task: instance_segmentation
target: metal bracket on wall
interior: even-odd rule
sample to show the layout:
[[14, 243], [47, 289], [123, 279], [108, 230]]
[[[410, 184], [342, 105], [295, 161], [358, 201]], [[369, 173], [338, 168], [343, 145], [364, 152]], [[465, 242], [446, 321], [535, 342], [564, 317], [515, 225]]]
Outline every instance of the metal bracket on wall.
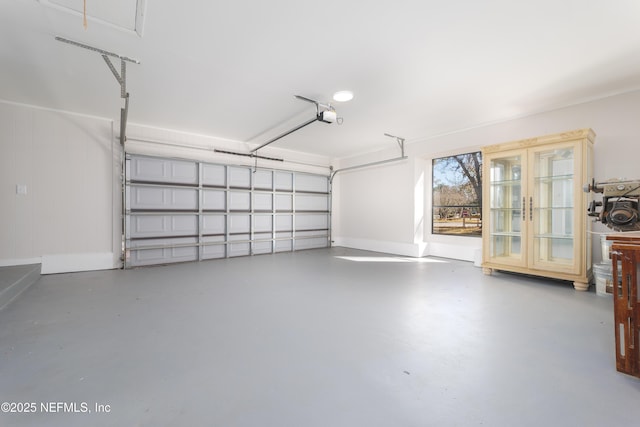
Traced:
[[[136, 64], [140, 64], [140, 61], [124, 56], [88, 45], [67, 39], [56, 35], [55, 40], [99, 53], [120, 85], [121, 92], [121, 96], [125, 101], [125, 106], [121, 109], [120, 122], [120, 143], [124, 148], [124, 143], [126, 140], [126, 127], [128, 114], [129, 98], [129, 94], [126, 90], [126, 62], [131, 62]], [[120, 62], [120, 72], [118, 72], [109, 57], [119, 58]]]
[[388, 137], [395, 138], [401, 150], [401, 157], [405, 157], [404, 152], [404, 145], [405, 139], [397, 136], [391, 135], [387, 133], [384, 133], [384, 135]]
[[330, 176], [330, 182], [331, 184], [336, 174], [339, 172], [367, 167], [374, 166], [407, 159], [408, 157], [405, 155], [404, 146], [405, 139], [403, 138], [392, 135], [386, 133], [383, 135], [390, 137], [395, 138], [400, 148], [401, 152], [401, 156], [399, 157], [378, 161], [357, 165], [352, 166], [334, 170]]

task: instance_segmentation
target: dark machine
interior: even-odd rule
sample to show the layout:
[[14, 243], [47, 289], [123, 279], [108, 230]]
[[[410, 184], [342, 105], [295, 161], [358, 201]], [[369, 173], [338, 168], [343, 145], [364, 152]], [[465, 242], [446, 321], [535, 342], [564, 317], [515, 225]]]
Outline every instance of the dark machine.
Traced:
[[588, 207], [588, 216], [596, 217], [596, 221], [600, 221], [613, 230], [624, 232], [631, 231], [640, 231], [639, 213], [640, 191], [640, 180], [628, 181], [610, 181], [598, 183], [594, 181], [584, 186], [584, 191], [587, 192], [591, 191], [602, 194], [602, 201], [593, 200]]

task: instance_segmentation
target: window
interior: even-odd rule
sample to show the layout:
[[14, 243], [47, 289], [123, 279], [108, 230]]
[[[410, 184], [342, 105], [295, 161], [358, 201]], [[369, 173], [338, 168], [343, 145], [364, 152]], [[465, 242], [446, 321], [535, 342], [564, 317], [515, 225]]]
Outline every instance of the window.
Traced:
[[472, 236], [481, 236], [482, 216], [482, 157], [481, 152], [474, 152], [433, 159], [432, 168], [433, 173], [432, 180], [433, 185], [432, 194], [432, 234], [438, 234]]

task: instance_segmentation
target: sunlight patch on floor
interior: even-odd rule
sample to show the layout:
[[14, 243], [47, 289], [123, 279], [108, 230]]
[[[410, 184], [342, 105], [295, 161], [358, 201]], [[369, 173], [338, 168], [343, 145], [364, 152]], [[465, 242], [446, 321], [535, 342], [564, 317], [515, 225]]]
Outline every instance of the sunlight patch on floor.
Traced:
[[448, 261], [436, 259], [430, 258], [421, 258], [399, 257], [386, 257], [382, 256], [378, 257], [374, 256], [336, 256], [336, 258], [343, 259], [348, 261], [361, 262], [374, 262], [401, 263], [445, 263]]

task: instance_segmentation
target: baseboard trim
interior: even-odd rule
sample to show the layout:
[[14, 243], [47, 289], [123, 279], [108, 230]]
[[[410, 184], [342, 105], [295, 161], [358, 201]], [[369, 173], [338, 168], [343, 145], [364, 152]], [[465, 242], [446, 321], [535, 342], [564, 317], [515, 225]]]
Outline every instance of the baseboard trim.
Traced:
[[119, 267], [114, 264], [114, 254], [110, 252], [106, 253], [69, 254], [49, 255], [42, 255], [42, 274], [50, 274], [87, 271], [113, 269]]
[[481, 260], [481, 250], [480, 243], [473, 242], [473, 244], [454, 244], [441, 242], [415, 243], [404, 243], [345, 237], [337, 237], [332, 240], [332, 245], [350, 248], [411, 257], [417, 257], [432, 256], [474, 262], [475, 266], [480, 266]]
[[473, 245], [455, 244], [436, 242], [430, 242], [429, 247], [428, 255], [433, 256], [474, 262], [475, 266], [480, 266], [481, 258], [481, 248]]
[[383, 253], [405, 256], [412, 257], [421, 257], [425, 255], [427, 245], [423, 243], [408, 244], [406, 243], [383, 241], [356, 238], [340, 237], [332, 238], [332, 246], [337, 246]]

